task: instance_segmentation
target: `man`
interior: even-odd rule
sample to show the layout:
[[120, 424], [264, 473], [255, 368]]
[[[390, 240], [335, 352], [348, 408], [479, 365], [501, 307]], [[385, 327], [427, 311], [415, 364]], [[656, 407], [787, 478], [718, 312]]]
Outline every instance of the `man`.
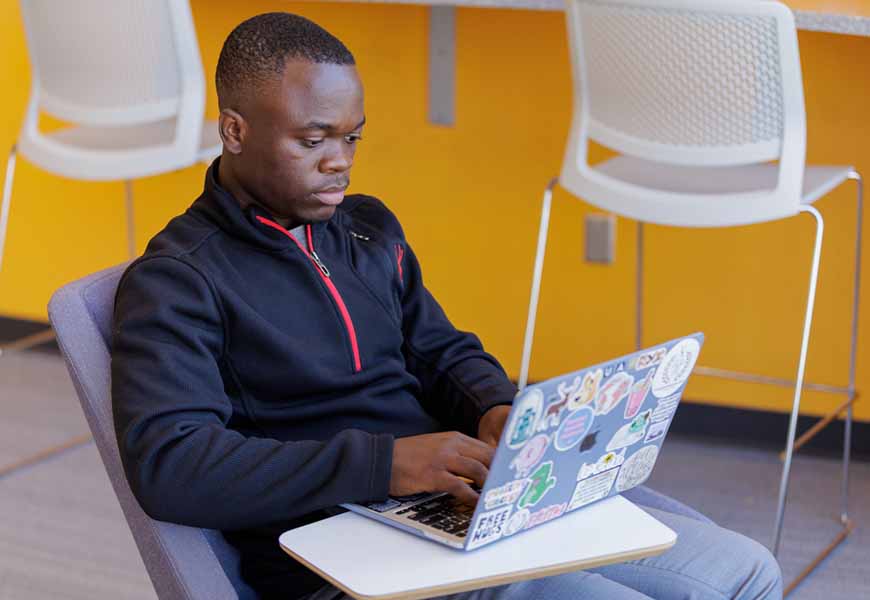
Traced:
[[[339, 598], [341, 594], [282, 553], [276, 539], [283, 530], [326, 516], [341, 502], [370, 502], [422, 491], [445, 491], [470, 504], [478, 499], [467, 479], [482, 485], [516, 390], [496, 360], [484, 352], [476, 336], [456, 330], [423, 285], [420, 266], [396, 218], [377, 198], [344, 194], [365, 121], [362, 87], [350, 53], [341, 42], [306, 18], [271, 12], [239, 24], [224, 43], [216, 73], [223, 152], [207, 172], [204, 192], [184, 214], [172, 220], [122, 278], [116, 299], [112, 364], [114, 414], [120, 449], [128, 480], [145, 512], [158, 519], [221, 530], [242, 555], [242, 575], [265, 598]], [[659, 558], [462, 595], [466, 598], [648, 598], [772, 598], [781, 596], [778, 567], [762, 547], [725, 530], [665, 513], [655, 514], [681, 535], [676, 547]]]

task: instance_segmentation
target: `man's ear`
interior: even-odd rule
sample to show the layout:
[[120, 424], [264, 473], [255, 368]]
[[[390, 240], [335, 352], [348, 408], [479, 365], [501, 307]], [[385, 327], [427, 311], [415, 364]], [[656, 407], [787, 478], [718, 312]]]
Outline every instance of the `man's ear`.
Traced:
[[221, 109], [219, 120], [219, 132], [223, 143], [224, 149], [233, 154], [240, 154], [242, 150], [242, 145], [247, 132], [247, 124], [245, 120], [239, 113], [232, 109], [228, 108]]

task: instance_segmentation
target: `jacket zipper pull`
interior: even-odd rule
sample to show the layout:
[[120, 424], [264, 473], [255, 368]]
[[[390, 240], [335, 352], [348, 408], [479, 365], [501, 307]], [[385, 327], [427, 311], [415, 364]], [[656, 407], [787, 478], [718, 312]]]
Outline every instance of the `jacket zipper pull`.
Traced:
[[310, 253], [312, 258], [325, 277], [330, 277], [330, 272], [321, 260], [315, 251], [312, 249]]

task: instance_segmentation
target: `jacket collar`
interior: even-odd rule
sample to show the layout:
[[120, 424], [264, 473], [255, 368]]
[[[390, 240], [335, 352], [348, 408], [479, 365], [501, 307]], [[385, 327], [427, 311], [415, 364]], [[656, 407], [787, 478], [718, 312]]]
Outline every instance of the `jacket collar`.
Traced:
[[[189, 209], [192, 213], [208, 220], [233, 237], [262, 248], [277, 251], [283, 251], [296, 246], [285, 234], [263, 224], [257, 220], [258, 216], [273, 220], [273, 216], [259, 206], [251, 205], [243, 210], [235, 198], [218, 183], [219, 156], [212, 162], [206, 173], [203, 193]], [[315, 248], [325, 230], [329, 221], [311, 223]]]

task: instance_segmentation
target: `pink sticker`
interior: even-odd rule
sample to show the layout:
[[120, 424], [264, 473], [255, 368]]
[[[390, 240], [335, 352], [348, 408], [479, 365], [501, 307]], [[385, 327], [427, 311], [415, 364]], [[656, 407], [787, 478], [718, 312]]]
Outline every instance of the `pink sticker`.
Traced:
[[584, 406], [569, 414], [562, 423], [555, 434], [554, 445], [558, 451], [566, 451], [572, 448], [579, 443], [588, 434], [594, 420], [594, 413], [590, 407]]
[[531, 513], [526, 526], [526, 530], [561, 516], [567, 510], [567, 503], [562, 503], [560, 504], [553, 504], [539, 510]]
[[646, 397], [651, 385], [655, 369], [651, 369], [646, 374], [644, 378], [633, 385], [625, 408], [624, 417], [628, 419], [634, 418], [639, 411]]
[[515, 469], [517, 478], [526, 477], [531, 471], [540, 461], [546, 452], [550, 440], [549, 436], [542, 434], [538, 434], [531, 439], [520, 451], [510, 464], [510, 468]]
[[602, 415], [611, 412], [629, 392], [634, 381], [633, 377], [627, 373], [622, 371], [616, 373], [607, 380], [601, 387], [596, 400], [596, 414]]

